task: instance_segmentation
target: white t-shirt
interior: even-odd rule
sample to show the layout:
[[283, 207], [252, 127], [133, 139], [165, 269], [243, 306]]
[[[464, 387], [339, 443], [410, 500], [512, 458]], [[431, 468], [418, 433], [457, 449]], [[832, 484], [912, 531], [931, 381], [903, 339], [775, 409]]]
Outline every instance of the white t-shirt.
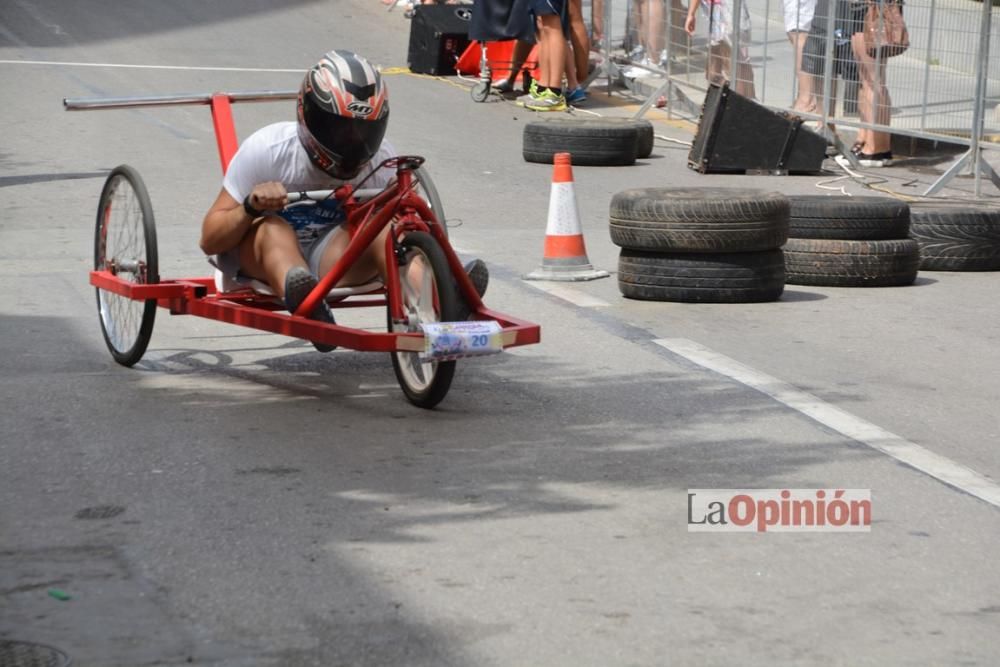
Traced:
[[[376, 165], [388, 158], [397, 156], [394, 149], [387, 141], [383, 141], [378, 151], [369, 164], [363, 167], [356, 178], [346, 181], [334, 178], [313, 164], [298, 138], [296, 121], [273, 123], [256, 131], [243, 142], [232, 159], [223, 180], [223, 188], [237, 201], [242, 202], [257, 184], [268, 182], [281, 182], [289, 192], [312, 190], [333, 189], [348, 182], [357, 186], [368, 174], [372, 165]], [[384, 188], [395, 176], [395, 169], [384, 168], [373, 175], [364, 184], [364, 188]], [[303, 231], [296, 226], [301, 238], [305, 239]], [[314, 233], [317, 225], [313, 223], [310, 227]]]

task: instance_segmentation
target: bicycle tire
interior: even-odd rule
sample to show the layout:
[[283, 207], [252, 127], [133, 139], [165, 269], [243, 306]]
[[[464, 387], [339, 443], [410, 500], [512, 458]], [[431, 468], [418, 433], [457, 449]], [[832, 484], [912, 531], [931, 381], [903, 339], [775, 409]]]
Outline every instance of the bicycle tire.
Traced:
[[[110, 270], [120, 277], [131, 275], [132, 281], [138, 284], [154, 284], [159, 282], [157, 240], [151, 202], [142, 178], [135, 169], [127, 165], [120, 165], [111, 171], [102, 189], [96, 218], [94, 270]], [[121, 365], [130, 367], [141, 359], [150, 341], [156, 313], [157, 303], [155, 299], [138, 301], [97, 288], [96, 293], [99, 319], [104, 340], [114, 360]]]
[[[408, 321], [404, 323], [393, 323], [391, 312], [387, 315], [389, 332], [420, 332], [420, 323], [437, 321], [456, 321], [459, 317], [459, 302], [453, 277], [443, 251], [437, 241], [427, 232], [409, 232], [403, 236], [399, 242], [401, 254], [407, 260], [397, 267], [403, 293], [404, 309]], [[444, 399], [450, 388], [455, 370], [456, 361], [442, 361], [422, 362], [417, 352], [392, 352], [391, 356], [395, 375], [404, 394], [416, 406], [427, 409], [433, 408]], [[422, 280], [419, 289], [408, 292], [407, 286], [413, 287], [407, 279], [407, 270], [417, 254], [422, 257], [431, 274], [429, 280]]]
[[438, 191], [427, 169], [421, 166], [413, 171], [413, 176], [418, 185], [418, 192], [428, 203], [438, 222], [447, 236], [448, 232], [443, 204]]

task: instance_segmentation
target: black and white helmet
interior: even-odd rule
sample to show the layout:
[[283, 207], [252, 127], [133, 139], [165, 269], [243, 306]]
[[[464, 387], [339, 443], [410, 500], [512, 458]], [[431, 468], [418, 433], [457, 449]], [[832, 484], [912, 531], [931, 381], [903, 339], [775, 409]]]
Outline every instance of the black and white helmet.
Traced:
[[315, 164], [334, 177], [343, 179], [352, 178], [377, 152], [387, 129], [389, 110], [386, 88], [379, 73], [367, 59], [350, 51], [336, 50], [329, 52], [305, 74], [298, 96], [298, 135], [301, 143]]

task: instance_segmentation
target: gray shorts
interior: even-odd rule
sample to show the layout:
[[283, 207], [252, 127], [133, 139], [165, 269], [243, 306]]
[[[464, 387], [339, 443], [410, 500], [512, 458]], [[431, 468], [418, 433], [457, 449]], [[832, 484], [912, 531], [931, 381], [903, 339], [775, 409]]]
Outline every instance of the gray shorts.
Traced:
[[[310, 272], [315, 276], [319, 277], [320, 266], [322, 257], [332, 238], [334, 232], [341, 226], [336, 224], [324, 229], [311, 239], [299, 239], [300, 250], [307, 263]], [[215, 256], [215, 265], [227, 279], [239, 282], [247, 281], [248, 277], [240, 272], [238, 249], [233, 249]]]

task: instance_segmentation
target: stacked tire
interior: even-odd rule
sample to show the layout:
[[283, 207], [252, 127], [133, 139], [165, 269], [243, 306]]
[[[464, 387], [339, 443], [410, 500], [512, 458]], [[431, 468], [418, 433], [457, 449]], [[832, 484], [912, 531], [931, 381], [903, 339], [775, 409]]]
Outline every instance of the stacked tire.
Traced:
[[1000, 271], [1000, 208], [975, 203], [957, 202], [920, 202], [911, 204], [911, 219], [910, 236], [919, 244], [921, 256], [920, 269], [936, 271]]
[[610, 203], [610, 233], [612, 242], [620, 247], [618, 282], [621, 293], [628, 298], [663, 301], [714, 303], [746, 303], [778, 300], [784, 288], [785, 273], [782, 249], [788, 235], [789, 201], [783, 194], [752, 189], [722, 188], [639, 188], [616, 192]]
[[787, 283], [798, 285], [857, 287], [878, 287], [911, 285], [916, 278], [920, 262], [920, 250], [916, 241], [908, 238], [910, 223], [910, 209], [907, 203], [889, 198], [875, 197], [820, 196], [794, 196], [790, 198], [790, 215], [789, 238], [784, 250]]
[[528, 122], [524, 127], [522, 142], [522, 155], [526, 162], [552, 164], [555, 153], [567, 152], [571, 154], [573, 166], [626, 166], [634, 164], [637, 158], [646, 158], [652, 153], [654, 136], [651, 121], [641, 119], [606, 117], [594, 118], [555, 118]]

